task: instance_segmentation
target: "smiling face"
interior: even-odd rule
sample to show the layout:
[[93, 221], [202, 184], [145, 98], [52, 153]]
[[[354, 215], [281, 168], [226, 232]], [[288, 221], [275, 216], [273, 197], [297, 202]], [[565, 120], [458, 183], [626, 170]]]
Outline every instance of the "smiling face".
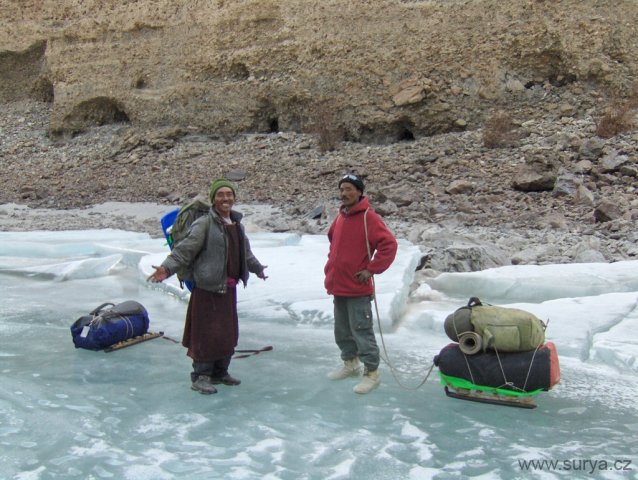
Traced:
[[221, 217], [228, 218], [230, 215], [231, 209], [235, 202], [235, 197], [232, 189], [228, 187], [220, 187], [215, 193], [213, 201], [213, 205], [215, 209]]
[[362, 192], [352, 184], [347, 182], [343, 182], [340, 187], [340, 196], [343, 206], [349, 210], [356, 206], [362, 196]]

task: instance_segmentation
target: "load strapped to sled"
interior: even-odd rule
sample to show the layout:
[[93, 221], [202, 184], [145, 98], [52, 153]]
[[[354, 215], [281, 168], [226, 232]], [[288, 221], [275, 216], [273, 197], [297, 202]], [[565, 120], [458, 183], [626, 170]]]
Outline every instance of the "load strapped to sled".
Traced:
[[[144, 306], [135, 301], [126, 301], [116, 305], [112, 303], [104, 303], [85, 316], [80, 317], [71, 327], [71, 331], [75, 347], [96, 351], [106, 349], [114, 345], [136, 337], [142, 337], [148, 332], [149, 324], [148, 313]], [[105, 308], [109, 306], [113, 308]]]
[[472, 297], [466, 306], [459, 309], [447, 317], [444, 327], [448, 336], [459, 344], [446, 345], [434, 359], [447, 395], [456, 398], [475, 401], [527, 408], [536, 408], [531, 396], [543, 391], [547, 391], [560, 381], [560, 371], [557, 352], [553, 343], [545, 343], [545, 324], [532, 314], [526, 311], [482, 304], [478, 298]]

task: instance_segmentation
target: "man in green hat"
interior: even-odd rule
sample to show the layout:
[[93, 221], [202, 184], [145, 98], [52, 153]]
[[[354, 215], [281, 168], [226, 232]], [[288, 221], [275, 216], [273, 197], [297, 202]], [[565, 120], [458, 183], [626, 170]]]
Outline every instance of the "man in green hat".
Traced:
[[235, 386], [241, 383], [239, 379], [230, 376], [228, 368], [238, 342], [238, 324], [236, 286], [240, 280], [246, 285], [250, 271], [265, 281], [264, 269], [268, 266], [260, 264], [253, 254], [241, 222], [242, 214], [232, 209], [236, 196], [235, 186], [226, 179], [220, 178], [213, 182], [210, 192], [211, 207], [208, 213], [193, 222], [186, 237], [176, 245], [167, 258], [148, 279], [151, 283], [161, 282], [182, 268], [192, 265], [192, 278], [195, 283], [189, 302], [182, 345], [188, 348], [187, 354], [193, 361], [193, 371], [191, 375], [191, 388], [203, 394], [217, 393], [216, 385], [221, 384]]

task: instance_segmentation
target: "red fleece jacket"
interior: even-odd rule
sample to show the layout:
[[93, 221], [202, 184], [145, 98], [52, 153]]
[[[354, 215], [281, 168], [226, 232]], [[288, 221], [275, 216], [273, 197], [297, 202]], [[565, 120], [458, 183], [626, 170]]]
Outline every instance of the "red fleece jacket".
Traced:
[[[353, 274], [366, 269], [374, 274], [379, 274], [385, 271], [393, 262], [397, 251], [397, 242], [380, 217], [372, 209], [368, 210], [370, 204], [366, 196], [361, 201], [351, 210], [344, 214], [342, 206], [338, 215], [333, 222], [328, 233], [328, 238], [330, 242], [330, 250], [328, 256], [328, 261], [324, 269], [326, 277], [325, 284], [328, 294], [341, 296], [354, 297], [374, 294], [372, 282], [360, 284]], [[369, 262], [366, 244], [366, 239], [364, 225], [364, 214], [367, 218], [368, 238], [373, 259]]]

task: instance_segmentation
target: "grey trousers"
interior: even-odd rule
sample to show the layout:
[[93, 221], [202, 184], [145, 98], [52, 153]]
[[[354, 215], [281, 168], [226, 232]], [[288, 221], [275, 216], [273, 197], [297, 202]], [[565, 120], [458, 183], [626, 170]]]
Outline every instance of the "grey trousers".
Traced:
[[334, 330], [336, 342], [341, 351], [341, 359], [345, 361], [357, 358], [371, 371], [377, 370], [380, 363], [379, 352], [373, 328], [373, 318], [371, 304], [372, 296], [354, 297], [347, 297], [334, 295], [334, 313], [335, 321]]

